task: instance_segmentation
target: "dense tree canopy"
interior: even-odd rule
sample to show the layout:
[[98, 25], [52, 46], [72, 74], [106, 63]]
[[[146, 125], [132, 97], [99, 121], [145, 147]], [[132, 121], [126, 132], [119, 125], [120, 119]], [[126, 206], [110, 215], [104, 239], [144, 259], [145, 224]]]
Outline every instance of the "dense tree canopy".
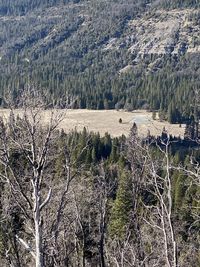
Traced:
[[[174, 121], [181, 121], [189, 118], [192, 111], [190, 104], [193, 100], [193, 91], [199, 87], [199, 53], [189, 53], [176, 55], [170, 54], [162, 55], [146, 55], [136, 63], [137, 55], [129, 52], [129, 22], [134, 19], [152, 16], [156, 17], [155, 12], [160, 8], [172, 8], [198, 7], [200, 1], [126, 1], [122, 0], [116, 1], [60, 1], [28, 1], [16, 0], [14, 1], [0, 1], [0, 8], [1, 16], [0, 23], [0, 54], [1, 58], [0, 75], [0, 97], [9, 89], [12, 93], [14, 99], [29, 81], [33, 81], [40, 86], [42, 90], [48, 91], [48, 102], [55, 102], [57, 106], [64, 107], [69, 96], [74, 99], [73, 108], [108, 109], [117, 108], [124, 108], [128, 110], [140, 108], [148, 108], [161, 111], [168, 115], [168, 110], [172, 108], [180, 114]], [[120, 39], [124, 40], [117, 49], [105, 49], [111, 40]], [[194, 25], [199, 25], [199, 14], [198, 9], [189, 15], [188, 20], [194, 21]], [[129, 64], [135, 66], [127, 72], [119, 74], [120, 70]], [[149, 71], [150, 62], [159, 62], [155, 68]], [[198, 48], [200, 41], [196, 37], [193, 41], [193, 46]], [[180, 37], [176, 35], [175, 40]], [[3, 100], [0, 105], [4, 105]]]

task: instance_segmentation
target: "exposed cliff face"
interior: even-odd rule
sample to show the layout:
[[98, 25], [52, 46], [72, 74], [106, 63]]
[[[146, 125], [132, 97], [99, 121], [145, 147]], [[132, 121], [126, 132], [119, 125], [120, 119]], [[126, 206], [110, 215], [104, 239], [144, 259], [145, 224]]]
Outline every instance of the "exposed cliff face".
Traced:
[[[141, 14], [137, 18], [124, 21], [125, 26], [121, 29], [116, 37], [111, 36], [107, 41], [106, 39], [95, 49], [100, 49], [107, 51], [126, 47], [129, 52], [138, 56], [149, 55], [162, 55], [166, 54], [181, 55], [187, 53], [200, 53], [200, 11], [193, 9], [186, 9], [180, 10], [176, 9], [168, 11], [164, 10], [157, 10], [149, 8], [148, 12]], [[12, 49], [21, 50], [26, 46], [32, 46], [33, 50], [40, 48], [48, 47], [49, 41], [54, 42], [58, 45], [63, 41], [66, 41], [72, 34], [76, 45], [76, 35], [83, 33], [87, 34], [89, 40], [94, 29], [98, 30], [99, 25], [104, 20], [97, 20], [95, 13], [91, 14], [91, 10], [90, 2], [85, 1], [85, 4], [81, 3], [48, 8], [41, 10], [32, 11], [23, 16], [0, 16], [0, 25], [2, 32], [0, 35], [0, 51], [1, 55], [6, 55]], [[108, 18], [105, 18], [105, 30], [111, 25], [106, 25]], [[5, 39], [5, 30], [6, 26], [8, 31]], [[18, 25], [20, 30], [18, 33], [16, 27]]]
[[[163, 56], [168, 55], [178, 57], [188, 53], [193, 54], [200, 53], [200, 12], [194, 9], [188, 9], [180, 10], [176, 9], [171, 11], [160, 10], [148, 13], [139, 18], [129, 21], [128, 25], [123, 37], [110, 39], [104, 47], [104, 51], [109, 50], [119, 49], [122, 47], [126, 47], [128, 52], [136, 56], [132, 64], [137, 64], [145, 57], [151, 58], [151, 62], [149, 65], [150, 69], [158, 69]], [[131, 69], [126, 67], [119, 72], [123, 73]]]
[[130, 29], [132, 34], [135, 38], [135, 43], [129, 48], [131, 53], [146, 54], [155, 54], [159, 55], [168, 54], [176, 54], [193, 53], [200, 52], [200, 26], [197, 20], [192, 20], [192, 17], [197, 17], [199, 13], [194, 10], [174, 10], [170, 11], [158, 11], [153, 14], [140, 19], [132, 20], [129, 24]]
[[[11, 84], [13, 87], [13, 79], [17, 88], [24, 84], [29, 77], [47, 87], [63, 88], [63, 90], [71, 90], [77, 94], [92, 86], [91, 91], [98, 87], [103, 98], [105, 89], [109, 91], [111, 87], [110, 81], [123, 77], [128, 72], [134, 74], [135, 79], [128, 87], [136, 86], [135, 81], [142, 80], [149, 73], [165, 73], [168, 66], [168, 73], [184, 76], [186, 80], [193, 75], [195, 84], [200, 71], [199, 65], [200, 53], [200, 10], [192, 1], [152, 0], [82, 0], [78, 1], [54, 0], [52, 5], [46, 0], [37, 0], [37, 5], [18, 14], [18, 9], [12, 11], [13, 5], [9, 5], [9, 12], [3, 12], [2, 5], [0, 1], [0, 80], [4, 80], [0, 89], [0, 93]], [[25, 0], [12, 0], [17, 3], [25, 3]], [[124, 84], [119, 86], [123, 92]], [[178, 8], [181, 3], [186, 3]], [[191, 5], [186, 5], [187, 1]], [[20, 82], [17, 81], [20, 76]]]

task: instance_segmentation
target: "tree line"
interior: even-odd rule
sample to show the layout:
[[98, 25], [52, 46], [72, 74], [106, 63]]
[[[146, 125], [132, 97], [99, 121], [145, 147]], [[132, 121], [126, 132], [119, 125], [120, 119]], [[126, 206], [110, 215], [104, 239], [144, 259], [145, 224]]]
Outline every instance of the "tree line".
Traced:
[[[7, 14], [5, 19], [0, 20], [1, 33], [0, 34], [1, 54], [0, 77], [0, 99], [1, 106], [5, 106], [3, 99], [4, 94], [10, 89], [15, 100], [21, 89], [26, 87], [27, 82], [33, 81], [40, 86], [42, 91], [48, 91], [48, 101], [61, 108], [68, 106], [66, 99], [70, 97], [75, 99], [73, 108], [106, 109], [123, 108], [129, 110], [144, 108], [160, 111], [161, 116], [174, 123], [186, 122], [193, 113], [189, 103], [193, 101], [193, 92], [199, 88], [199, 54], [164, 55], [161, 59], [158, 55], [146, 55], [136, 63], [137, 54], [126, 53], [130, 42], [125, 38], [124, 43], [117, 49], [108, 50], [104, 49], [110, 40], [114, 38], [121, 38], [128, 33], [128, 25], [129, 21], [148, 14], [155, 15], [155, 10], [149, 1], [101, 1], [89, 2], [85, 1], [80, 1], [77, 6], [76, 3], [59, 1], [25, 1], [30, 10], [26, 14], [18, 17]], [[195, 7], [194, 1], [173, 1], [173, 5], [182, 8], [186, 6]], [[188, 20], [194, 21], [198, 26], [199, 14], [198, 10], [188, 15]], [[133, 68], [128, 73], [118, 74], [128, 64], [132, 64]], [[158, 59], [160, 64], [154, 69], [149, 71], [148, 65]], [[164, 7], [166, 2], [168, 6], [172, 5], [171, 1], [156, 1], [159, 7]], [[24, 7], [24, 1], [16, 1], [12, 8], [15, 9], [15, 5]], [[11, 1], [2, 1], [2, 5], [11, 6]], [[199, 42], [197, 37], [192, 44], [198, 48]]]
[[62, 111], [53, 111], [47, 128], [40, 124], [40, 117], [44, 104], [40, 100], [36, 101], [37, 95], [31, 92], [33, 102], [23, 96], [24, 114], [16, 118], [12, 110], [7, 121], [1, 119], [0, 143], [1, 142], [0, 166], [1, 188], [0, 253], [2, 266], [53, 266], [121, 266], [151, 266], [156, 264], [160, 266], [198, 266], [199, 198], [199, 145], [196, 141], [186, 140], [170, 137], [164, 129], [161, 136], [157, 138], [149, 135], [144, 139], [139, 138], [136, 123], [131, 129], [129, 137], [111, 138], [109, 134], [101, 137], [98, 133], [90, 133], [85, 129], [81, 132], [73, 131], [68, 134], [57, 130], [57, 125], [62, 119]]

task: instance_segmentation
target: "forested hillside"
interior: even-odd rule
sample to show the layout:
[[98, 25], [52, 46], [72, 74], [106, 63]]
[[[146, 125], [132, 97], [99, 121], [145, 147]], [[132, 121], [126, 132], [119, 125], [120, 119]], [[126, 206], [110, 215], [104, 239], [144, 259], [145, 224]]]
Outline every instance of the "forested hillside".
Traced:
[[156, 138], [149, 135], [144, 139], [140, 139], [137, 132], [137, 125], [133, 124], [128, 139], [124, 136], [112, 139], [108, 133], [101, 137], [98, 133], [89, 132], [84, 128], [82, 132], [73, 131], [68, 134], [58, 131], [57, 126], [62, 117], [62, 111], [52, 113], [48, 127], [44, 127], [41, 122], [42, 111], [41, 106], [29, 106], [37, 101], [36, 96], [33, 102], [27, 97], [29, 108], [23, 110], [24, 117], [16, 117], [12, 110], [7, 122], [0, 118], [0, 176], [1, 180], [0, 195], [0, 263], [2, 267], [14, 266], [19, 267], [129, 267], [150, 267], [155, 266], [162, 267], [196, 267], [200, 265], [199, 252], [199, 231], [200, 227], [199, 182], [199, 144], [186, 135], [184, 139], [170, 137], [163, 128], [162, 135]]
[[[200, 149], [200, 0], [0, 0], [0, 107], [6, 107], [7, 116], [0, 117], [0, 267], [166, 267], [200, 267], [199, 247], [200, 243]], [[81, 132], [76, 129], [67, 133], [60, 127], [64, 124], [65, 112], [63, 108], [75, 108], [128, 110], [139, 109], [153, 110], [151, 127], [158, 114], [162, 121], [167, 120], [171, 123], [179, 123], [184, 136], [174, 137], [164, 127], [160, 136], [152, 136], [150, 128], [145, 136], [138, 134], [138, 128], [133, 119], [129, 135], [112, 138], [108, 133], [103, 134], [90, 132], [85, 128]], [[130, 123], [121, 116], [116, 122], [121, 126]], [[79, 115], [82, 121], [75, 124], [85, 125], [84, 117]], [[48, 111], [49, 116], [44, 116], [44, 111]], [[101, 124], [105, 124], [105, 120], [99, 119]], [[187, 123], [184, 129], [181, 122]], [[122, 113], [114, 111], [117, 115]], [[94, 116], [97, 122], [96, 112]]]
[[[189, 118], [192, 111], [189, 101], [193, 102], [194, 92], [199, 87], [200, 33], [199, 26], [200, 20], [199, 1], [156, 1], [120, 0], [116, 1], [94, 0], [71, 1], [63, 0], [49, 1], [31, 0], [27, 1], [21, 0], [8, 1], [0, 0], [0, 57], [1, 61], [0, 70], [0, 93], [2, 97], [8, 90], [12, 92], [13, 99], [18, 95], [19, 89], [23, 89], [25, 84], [34, 82], [48, 92], [48, 101], [62, 107], [66, 107], [66, 99], [72, 98], [77, 100], [73, 103], [73, 108], [84, 108], [101, 109], [124, 108], [128, 109], [147, 108], [159, 110], [166, 115], [169, 110], [180, 115], [174, 117], [173, 122], [179, 122]], [[2, 100], [0, 105], [5, 105]]]

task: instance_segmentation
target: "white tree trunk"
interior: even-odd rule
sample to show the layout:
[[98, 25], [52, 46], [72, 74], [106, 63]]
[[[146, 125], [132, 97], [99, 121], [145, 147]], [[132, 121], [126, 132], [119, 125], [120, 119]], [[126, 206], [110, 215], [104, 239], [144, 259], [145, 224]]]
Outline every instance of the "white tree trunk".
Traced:
[[40, 200], [39, 191], [36, 184], [34, 189], [35, 201], [34, 217], [35, 231], [35, 256], [36, 254], [35, 261], [35, 267], [41, 267], [43, 266], [42, 261], [42, 234], [40, 222], [41, 218], [40, 217]]
[[41, 247], [41, 231], [40, 226], [38, 220], [38, 218], [35, 218], [35, 241], [36, 257], [36, 265], [34, 266], [38, 267], [42, 267], [42, 262]]

